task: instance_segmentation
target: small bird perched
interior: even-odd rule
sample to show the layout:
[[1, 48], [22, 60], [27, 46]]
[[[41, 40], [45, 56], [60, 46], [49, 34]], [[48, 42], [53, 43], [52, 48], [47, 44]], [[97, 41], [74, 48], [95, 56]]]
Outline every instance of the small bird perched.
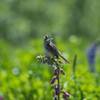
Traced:
[[70, 64], [69, 61], [66, 60], [61, 54], [57, 48], [56, 45], [51, 42], [51, 38], [47, 35], [45, 36], [44, 37], [44, 47], [48, 54], [52, 55], [54, 57], [58, 58], [59, 56], [64, 60], [66, 64]]

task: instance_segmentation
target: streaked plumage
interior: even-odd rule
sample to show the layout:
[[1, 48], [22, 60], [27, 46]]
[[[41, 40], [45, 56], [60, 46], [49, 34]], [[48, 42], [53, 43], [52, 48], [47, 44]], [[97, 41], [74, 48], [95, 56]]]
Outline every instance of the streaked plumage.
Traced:
[[56, 45], [51, 42], [49, 36], [47, 34], [44, 38], [44, 47], [48, 54], [49, 52], [49, 55], [52, 55], [54, 57], [59, 58], [59, 56], [64, 60], [66, 64], [69, 64], [69, 60], [68, 62], [61, 54], [57, 48]]

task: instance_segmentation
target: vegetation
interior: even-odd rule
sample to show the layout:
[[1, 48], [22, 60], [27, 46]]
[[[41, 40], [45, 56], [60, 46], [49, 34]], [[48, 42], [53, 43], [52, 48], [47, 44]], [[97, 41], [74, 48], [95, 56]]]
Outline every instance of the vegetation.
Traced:
[[[61, 80], [60, 83], [62, 87], [63, 85], [63, 90], [69, 93], [70, 97], [67, 99], [72, 100], [100, 100], [100, 66], [100, 44], [96, 49], [96, 60], [95, 57], [95, 52], [92, 54], [94, 59], [88, 60], [87, 50], [91, 50], [95, 47], [93, 44], [91, 49], [87, 49], [96, 39], [100, 37], [100, 5], [99, 0], [1, 0], [0, 3], [0, 100], [2, 97], [6, 100], [53, 100], [54, 86], [50, 84], [52, 79], [54, 75], [54, 68], [46, 64], [42, 64], [36, 60], [36, 56], [45, 55], [43, 44], [43, 39], [44, 35], [48, 35], [54, 38], [54, 41], [64, 57], [71, 63], [68, 65], [64, 63], [64, 67], [63, 69], [66, 74], [60, 76]], [[89, 72], [89, 65], [88, 61], [93, 61], [95, 62], [96, 72], [94, 73]], [[73, 61], [75, 54], [77, 54], [76, 67], [73, 67]], [[91, 55], [91, 52], [88, 54]]]
[[[28, 43], [21, 46], [16, 47], [3, 40], [4, 39], [0, 40], [0, 88], [0, 95], [4, 97], [5, 100], [52, 100], [53, 98], [54, 87], [50, 84], [51, 82], [51, 80], [54, 75], [54, 69], [46, 64], [42, 64], [36, 61], [37, 54], [38, 55], [43, 55], [44, 53], [43, 43], [43, 39], [39, 39], [33, 40]], [[62, 88], [70, 94], [70, 96], [69, 100], [84, 100], [82, 99], [91, 100], [99, 100], [100, 96], [99, 94], [100, 92], [100, 82], [99, 78], [100, 68], [98, 67], [98, 71], [96, 74], [92, 73], [91, 74], [88, 70], [86, 50], [86, 43], [82, 44], [84, 42], [74, 41], [70, 39], [73, 37], [70, 37], [66, 42], [62, 42], [58, 37], [57, 42], [57, 46], [64, 56], [66, 58], [70, 61], [71, 64], [70, 65], [66, 65], [64, 62], [64, 68], [63, 68], [66, 74], [63, 76], [64, 75], [59, 76], [61, 77], [63, 81], [61, 83], [64, 87]], [[77, 54], [77, 62], [75, 72], [76, 77], [74, 80], [73, 73], [73, 69], [72, 67], [74, 55], [76, 52]], [[97, 66], [99, 66], [100, 66], [100, 62], [99, 61], [100, 59], [97, 55]], [[81, 41], [84, 41], [81, 39], [80, 37]], [[77, 36], [76, 39], [78, 39]]]
[[99, 0], [56, 0], [1, 0], [0, 5], [0, 37], [2, 37], [16, 44], [16, 42], [18, 43], [26, 41], [28, 39], [38, 37], [42, 37], [47, 32], [52, 32], [56, 34], [58, 36], [60, 36], [64, 38], [74, 34], [75, 35], [77, 35], [89, 38], [89, 41], [92, 40], [97, 37], [100, 33], [100, 27], [99, 29], [100, 23], [100, 16], [99, 12], [100, 7]]

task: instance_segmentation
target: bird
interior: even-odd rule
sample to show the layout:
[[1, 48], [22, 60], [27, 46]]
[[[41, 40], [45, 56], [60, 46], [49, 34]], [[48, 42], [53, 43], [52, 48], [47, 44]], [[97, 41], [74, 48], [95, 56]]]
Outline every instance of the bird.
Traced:
[[60, 52], [57, 48], [55, 44], [51, 41], [52, 37], [51, 39], [48, 35], [44, 36], [44, 47], [47, 53], [53, 57], [56, 57], [58, 60], [59, 56], [64, 60], [66, 64], [70, 64], [68, 60], [67, 60], [62, 56]]

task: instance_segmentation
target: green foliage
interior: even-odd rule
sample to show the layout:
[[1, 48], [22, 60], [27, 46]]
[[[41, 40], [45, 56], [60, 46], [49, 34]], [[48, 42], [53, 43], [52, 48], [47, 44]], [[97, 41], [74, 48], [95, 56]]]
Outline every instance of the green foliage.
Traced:
[[96, 38], [100, 33], [100, 27], [99, 29], [100, 23], [100, 15], [99, 11], [100, 7], [99, 0], [1, 0], [0, 3], [0, 37], [2, 37], [6, 39], [11, 41], [13, 43], [19, 43], [23, 42], [33, 37], [38, 37], [42, 36], [47, 32], [53, 32], [58, 35], [63, 37], [75, 34], [76, 35], [81, 35], [85, 37], [92, 38], [93, 40], [94, 36]]
[[[40, 38], [44, 38], [43, 37], [47, 32], [51, 32], [49, 35], [54, 32], [56, 37], [60, 37], [57, 42], [59, 50], [61, 51], [62, 55], [70, 61], [70, 65], [65, 65], [64, 69], [67, 73], [66, 76], [60, 76], [63, 80], [62, 85], [64, 89], [70, 93], [70, 100], [84, 100], [82, 99], [91, 100], [99, 100], [100, 96], [99, 97], [100, 89], [100, 81], [99, 77], [100, 73], [100, 68], [98, 67], [98, 71], [95, 75], [88, 72], [87, 57], [86, 53], [89, 42], [95, 38], [99, 37], [100, 31], [100, 5], [99, 0], [1, 0], [0, 3], [0, 96], [4, 96], [4, 100], [53, 100], [52, 88], [54, 88], [50, 85], [50, 81], [53, 75], [53, 68], [45, 64], [41, 64], [36, 61], [36, 56], [44, 54], [43, 42]], [[72, 67], [73, 57], [77, 52], [77, 62], [75, 75], [76, 79], [74, 77]], [[100, 66], [100, 57], [98, 56], [100, 52], [98, 50], [97, 55], [97, 66]], [[34, 38], [39, 37], [39, 39]], [[81, 37], [83, 38], [76, 38]], [[30, 40], [33, 39], [35, 40]]]
[[[1, 41], [0, 39], [0, 96], [4, 96], [4, 100], [53, 100], [53, 95], [52, 93], [54, 89], [50, 83], [51, 80], [54, 75], [53, 74], [53, 70], [55, 70], [46, 64], [42, 64], [38, 62], [37, 63], [36, 57], [39, 55], [44, 55], [43, 40], [39, 39], [33, 40], [28, 43], [24, 44], [26, 45], [16, 47], [12, 45], [6, 41], [2, 39]], [[66, 75], [65, 76], [61, 75], [60, 77], [62, 78], [63, 82], [61, 82], [62, 85], [64, 90], [68, 92], [70, 95], [70, 96], [69, 100], [84, 100], [82, 99], [91, 100], [99, 100], [100, 96], [99, 94], [100, 92], [100, 82], [98, 73], [100, 73], [100, 68], [98, 68], [98, 72], [95, 74], [88, 72], [88, 68], [86, 54], [87, 41], [88, 40], [84, 39], [84, 44], [82, 44], [83, 39], [72, 36], [67, 41], [63, 42], [62, 40], [58, 39], [57, 41], [58, 47], [64, 57], [69, 60], [71, 64], [70, 65], [66, 65], [64, 62], [64, 70], [66, 73]], [[76, 80], [73, 76], [72, 64], [75, 52], [76, 54], [77, 52], [77, 61], [75, 74], [76, 76]], [[99, 60], [100, 60], [99, 56], [97, 56], [97, 65], [100, 66], [100, 64]]]

